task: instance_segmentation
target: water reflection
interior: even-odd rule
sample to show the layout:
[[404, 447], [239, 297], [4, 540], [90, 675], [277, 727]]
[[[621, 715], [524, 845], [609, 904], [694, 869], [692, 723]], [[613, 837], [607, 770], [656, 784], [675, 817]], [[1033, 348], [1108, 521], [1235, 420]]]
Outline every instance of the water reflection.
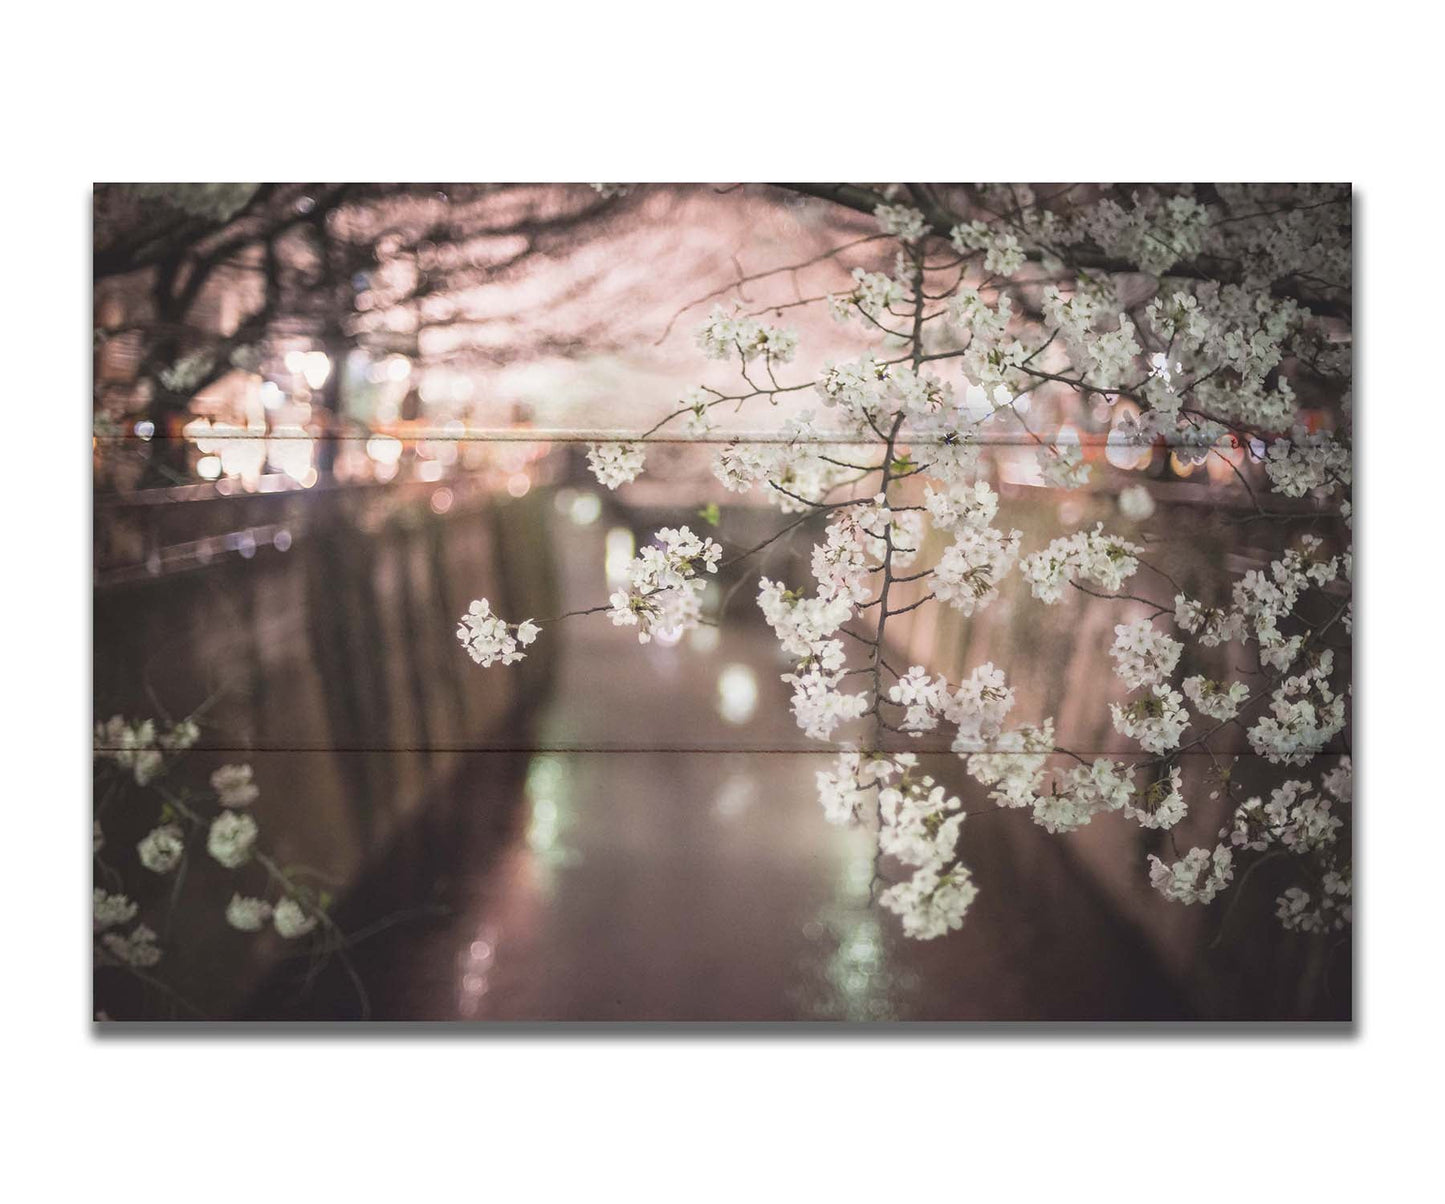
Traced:
[[604, 565], [607, 584], [614, 587], [625, 584], [628, 579], [628, 571], [635, 552], [635, 541], [632, 531], [628, 528], [619, 526], [609, 529], [605, 538], [605, 550]]
[[573, 818], [574, 804], [571, 794], [569, 765], [565, 757], [553, 754], [541, 754], [531, 761], [524, 788], [530, 810], [525, 839], [528, 847], [544, 865], [565, 867], [578, 864], [583, 859], [580, 850], [565, 845], [564, 841]]
[[896, 1003], [910, 979], [890, 972], [883, 922], [870, 897], [875, 869], [872, 844], [864, 839], [849, 839], [836, 864], [833, 897], [803, 928], [803, 934], [814, 947], [809, 957], [803, 985], [793, 993], [805, 1016], [823, 1020], [860, 1021], [897, 1019]]
[[720, 785], [712, 801], [712, 813], [725, 823], [743, 815], [757, 802], [759, 792], [757, 779], [753, 774], [743, 771], [730, 774]]
[[717, 680], [717, 710], [723, 719], [732, 725], [743, 725], [751, 720], [757, 708], [758, 696], [757, 678], [752, 669], [744, 664], [733, 663], [725, 666]]

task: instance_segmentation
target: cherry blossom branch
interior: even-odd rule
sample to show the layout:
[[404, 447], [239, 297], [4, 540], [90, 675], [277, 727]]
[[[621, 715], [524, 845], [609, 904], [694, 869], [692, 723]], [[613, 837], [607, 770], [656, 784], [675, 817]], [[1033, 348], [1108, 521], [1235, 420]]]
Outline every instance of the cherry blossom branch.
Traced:
[[1168, 614], [1173, 612], [1174, 606], [1164, 606], [1145, 598], [1136, 595], [1124, 593], [1110, 593], [1094, 590], [1075, 580], [1069, 583], [1075, 588], [1088, 595], [1107, 600], [1126, 600], [1141, 603], [1152, 608], [1154, 612], [1149, 618], [1156, 618], [1162, 614]]
[[799, 263], [777, 267], [761, 272], [745, 275], [700, 297], [682, 306], [672, 315], [662, 333], [654, 342], [653, 346], [660, 346], [671, 332], [679, 318], [687, 311], [745, 285], [787, 272], [796, 272], [833, 258], [847, 250], [886, 239], [886, 235], [880, 233], [861, 237], [832, 248]]

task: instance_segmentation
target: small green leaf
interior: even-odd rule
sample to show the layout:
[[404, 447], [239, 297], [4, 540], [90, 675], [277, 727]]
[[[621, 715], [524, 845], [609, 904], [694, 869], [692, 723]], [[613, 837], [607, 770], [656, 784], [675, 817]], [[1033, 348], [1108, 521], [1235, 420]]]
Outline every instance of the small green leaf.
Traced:
[[712, 527], [717, 527], [720, 522], [720, 510], [717, 502], [710, 502], [696, 513], [698, 517]]

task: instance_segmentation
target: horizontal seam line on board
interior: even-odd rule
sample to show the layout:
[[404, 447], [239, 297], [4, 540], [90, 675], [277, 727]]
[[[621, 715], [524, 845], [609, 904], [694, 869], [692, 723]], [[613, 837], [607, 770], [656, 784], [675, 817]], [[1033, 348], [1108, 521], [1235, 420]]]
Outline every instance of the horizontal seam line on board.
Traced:
[[[841, 747], [823, 748], [738, 747], [734, 746], [702, 747], [610, 745], [582, 745], [488, 746], [482, 745], [408, 746], [245, 746], [193, 745], [188, 752], [271, 753], [387, 752], [393, 753], [439, 752], [536, 753], [631, 753], [829, 755], [858, 750]], [[1162, 760], [1183, 756], [1247, 757], [1265, 759], [1263, 754], [1222, 750], [1184, 749], [1168, 755], [1122, 750], [1071, 750], [1032, 755], [1063, 756], [1071, 755]], [[948, 755], [958, 755], [958, 751], [948, 747], [934, 748], [912, 745], [888, 752]], [[1012, 755], [995, 748], [962, 749], [967, 754], [978, 753]], [[1350, 751], [1321, 749], [1315, 756], [1349, 756]], [[125, 748], [97, 748], [95, 752], [130, 752], [138, 750]]]
[[[619, 434], [573, 435], [534, 435], [498, 436], [427, 434], [407, 432], [404, 439], [416, 442], [541, 443], [623, 443], [685, 445], [691, 444], [704, 445], [746, 443], [804, 446], [881, 446], [882, 440], [848, 435], [795, 439], [779, 436], [759, 436], [746, 433], [716, 437], [665, 437]], [[256, 432], [252, 433], [202, 433], [195, 435], [155, 435], [144, 437], [134, 434], [93, 434], [94, 439], [115, 442], [157, 443], [171, 441], [280, 441], [303, 440], [312, 442], [370, 441], [376, 434], [299, 434]], [[901, 441], [909, 445], [982, 447], [993, 446], [1036, 445], [1037, 439], [1023, 437], [976, 437], [950, 444], [941, 439], [925, 436], [908, 436]], [[1086, 435], [1067, 441], [1082, 446], [1108, 446], [1107, 437]], [[402, 436], [384, 436], [401, 440]]]

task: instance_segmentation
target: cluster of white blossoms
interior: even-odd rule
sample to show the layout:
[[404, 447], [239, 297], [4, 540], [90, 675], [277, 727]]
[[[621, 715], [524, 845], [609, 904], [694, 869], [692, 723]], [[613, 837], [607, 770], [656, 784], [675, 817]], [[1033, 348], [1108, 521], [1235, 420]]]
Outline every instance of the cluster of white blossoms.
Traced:
[[1276, 901], [1276, 916], [1286, 930], [1308, 933], [1320, 933], [1340, 930], [1352, 921], [1351, 882], [1348, 876], [1332, 874], [1322, 881], [1319, 894], [1312, 896], [1310, 892], [1298, 886], [1288, 887]]
[[221, 806], [229, 808], [247, 807], [259, 797], [259, 787], [255, 784], [251, 764], [224, 765], [212, 773], [209, 780], [212, 787], [216, 792]]
[[122, 963], [145, 970], [158, 964], [163, 953], [157, 942], [157, 933], [145, 924], [139, 924], [128, 933], [106, 932], [101, 939], [102, 946], [109, 954]]
[[959, 798], [950, 795], [930, 777], [925, 775], [915, 780], [906, 772], [899, 785], [883, 787], [879, 793], [879, 804], [882, 821], [880, 832], [880, 846], [883, 852], [910, 866], [938, 865], [952, 858], [964, 818]]
[[[718, 400], [703, 387], [691, 387], [678, 399], [679, 413], [686, 415], [685, 430], [688, 435], [697, 438], [706, 438], [716, 426], [712, 416], [712, 411]], [[637, 472], [641, 471], [641, 461], [637, 465]]]
[[895, 237], [904, 242], [914, 242], [923, 236], [929, 228], [926, 217], [920, 210], [904, 205], [878, 204], [873, 211], [882, 232]]
[[137, 852], [142, 865], [156, 874], [167, 874], [178, 866], [185, 853], [184, 831], [177, 824], [168, 823], [154, 829], [138, 843]]
[[[1157, 782], [1141, 790], [1135, 787], [1135, 766], [1104, 758], [1048, 772], [1055, 743], [1052, 719], [1037, 726], [1029, 725], [999, 734], [986, 729], [978, 735], [964, 735], [968, 723], [961, 724], [954, 750], [967, 754], [967, 772], [990, 789], [989, 796], [999, 807], [1030, 810], [1034, 822], [1051, 833], [1070, 832], [1086, 825], [1099, 813], [1120, 811], [1147, 827], [1166, 826], [1174, 822], [1176, 805], [1169, 789], [1161, 789]], [[1002, 674], [985, 665], [993, 682], [995, 695], [1002, 683]], [[1000, 699], [993, 717], [1000, 724], [1008, 706]], [[1177, 769], [1163, 780], [1177, 789]], [[988, 751], [977, 751], [980, 734]], [[1010, 690], [1006, 703], [1013, 702]]]
[[947, 446], [947, 436], [975, 423], [965, 406], [959, 406], [951, 383], [929, 372], [900, 363], [879, 361], [869, 354], [856, 361], [828, 365], [814, 387], [826, 407], [837, 412], [851, 424], [851, 431], [860, 434], [876, 426], [881, 415], [900, 411], [913, 418], [913, 431], [918, 434], [940, 436], [940, 446]]
[[[1249, 630], [1258, 643], [1260, 660], [1267, 667], [1282, 671], [1291, 665], [1304, 647], [1304, 634], [1284, 635], [1278, 624], [1293, 617], [1304, 594], [1312, 589], [1323, 589], [1337, 580], [1343, 567], [1348, 571], [1350, 557], [1322, 557], [1322, 542], [1317, 536], [1303, 535], [1298, 547], [1290, 549], [1270, 564], [1268, 574], [1252, 568], [1232, 584], [1233, 608], [1238, 617], [1230, 626], [1241, 633]], [[1343, 616], [1348, 630], [1348, 604], [1346, 600]]]
[[783, 431], [787, 441], [761, 444], [729, 443], [719, 450], [713, 465], [714, 476], [730, 491], [744, 493], [756, 487], [765, 487], [769, 499], [784, 513], [802, 513], [812, 510], [816, 501], [848, 478], [857, 476], [857, 470], [848, 468], [849, 447], [820, 442], [811, 413], [804, 412], [786, 421]]
[[841, 753], [833, 769], [816, 772], [819, 796], [828, 822], [846, 824], [862, 822], [870, 815], [878, 820], [880, 854], [893, 858], [910, 872], [908, 877], [887, 888], [880, 896], [880, 904], [899, 916], [906, 936], [928, 940], [960, 927], [977, 892], [968, 870], [957, 860], [956, 848], [964, 818], [960, 801], [930, 776], [917, 773], [917, 758], [909, 754], [862, 754], [847, 750]]
[[[803, 581], [762, 577], [757, 602], [787, 658], [794, 719], [809, 738], [848, 745], [816, 784], [827, 821], [876, 827], [881, 852], [910, 871], [881, 896], [911, 936], [935, 936], [956, 926], [976, 890], [958, 858], [963, 803], [896, 748], [934, 732], [994, 805], [1024, 812], [1048, 832], [1071, 832], [1105, 814], [1164, 831], [1192, 816], [1182, 766], [1187, 752], [1222, 753], [1210, 741], [1243, 732], [1261, 774], [1295, 773], [1326, 750], [1348, 723], [1348, 668], [1327, 637], [1350, 629], [1351, 549], [1288, 524], [1350, 512], [1348, 289], [1350, 267], [1347, 189], [1226, 184], [1207, 191], [1181, 187], [1060, 189], [1057, 206], [1026, 186], [979, 186], [955, 212], [946, 189], [929, 195], [926, 214], [883, 193], [866, 207], [890, 240], [887, 259], [858, 267], [821, 302], [865, 343], [796, 380], [772, 370], [800, 358], [796, 335], [718, 305], [696, 336], [706, 358], [727, 362], [745, 385], [691, 388], [667, 417], [705, 436], [714, 405], [817, 396], [822, 416], [788, 409], [778, 438], [728, 443], [717, 452], [712, 471], [730, 492], [756, 491], [782, 514], [817, 519]], [[1084, 606], [1153, 606], [1151, 619], [1116, 622], [1110, 656], [1127, 697], [1107, 700], [1114, 730], [1138, 746], [1123, 758], [1084, 758], [1057, 746], [1052, 716], [1005, 727], [1016, 699], [1002, 668], [984, 663], [956, 684], [925, 663], [894, 670], [899, 617], [925, 605], [971, 617], [1012, 589], [1015, 606], [1055, 605], [1077, 592], [1101, 598]], [[640, 555], [607, 610], [612, 622], [671, 637], [701, 620], [702, 576], [718, 563], [686, 529]], [[1148, 525], [1167, 498], [1173, 520], [1208, 490], [1229, 497], [1243, 531], [1237, 554], [1258, 559], [1219, 581], [1177, 583], [1144, 549], [1170, 543]], [[1241, 859], [1272, 842], [1321, 850], [1318, 808], [1295, 815], [1298, 799], [1265, 837], [1148, 861], [1147, 879], [1170, 901], [1208, 903], [1231, 884]], [[982, 448], [1036, 447], [1034, 464], [1000, 452], [1009, 506], [1027, 482], [1082, 496], [1050, 500], [1066, 530], [1029, 540], [1003, 520]], [[1348, 915], [1349, 866], [1335, 841], [1332, 861], [1280, 903], [1283, 923], [1318, 932]], [[643, 469], [646, 435], [588, 457], [604, 485], [631, 480]], [[481, 664], [518, 659], [506, 625], [495, 619], [480, 642], [470, 629], [463, 640]], [[1188, 492], [1136, 475], [1163, 451], [1169, 474], [1192, 478]], [[1143, 566], [1172, 587], [1161, 605], [1131, 581]], [[1099, 499], [1113, 499], [1132, 539], [1105, 531]], [[1294, 388], [1307, 370], [1312, 408], [1306, 428]], [[1272, 560], [1256, 551], [1274, 531], [1285, 548]], [[1340, 414], [1321, 418], [1319, 398], [1334, 389]], [[747, 365], [765, 358], [766, 380]]]
[[857, 267], [852, 274], [854, 286], [848, 293], [831, 294], [827, 299], [831, 316], [837, 321], [847, 322], [857, 313], [868, 319], [876, 321], [895, 306], [904, 305], [908, 294], [906, 284], [883, 273], [866, 271]]
[[609, 617], [616, 626], [637, 626], [639, 643], [648, 643], [655, 635], [671, 641], [697, 625], [701, 616], [700, 597], [706, 584], [698, 572], [716, 573], [722, 548], [710, 539], [696, 536], [686, 525], [678, 529], [662, 528], [655, 534], [656, 543], [645, 546], [626, 568], [627, 588], [616, 590], [610, 597]]
[[915, 737], [936, 727], [947, 695], [947, 681], [932, 679], [923, 666], [915, 665], [888, 690], [889, 701], [906, 708], [901, 727]]
[[492, 613], [489, 601], [483, 597], [472, 602], [467, 613], [461, 617], [456, 633], [458, 639], [475, 662], [486, 668], [499, 659], [505, 666], [525, 658], [525, 654], [518, 648], [532, 645], [541, 629], [529, 619], [517, 624], [508, 623]]
[[966, 763], [968, 773], [983, 785], [991, 787], [988, 797], [1003, 808], [1033, 807], [1037, 801], [1054, 745], [1053, 721], [1049, 719], [1040, 725], [1027, 725], [1001, 733], [988, 743], [988, 751], [971, 753]]
[[[183, 884], [197, 880], [180, 878], [192, 837], [204, 833], [207, 854], [227, 870], [238, 870], [257, 860], [282, 887], [282, 897], [274, 904], [266, 898], [234, 892], [224, 908], [224, 923], [237, 931], [255, 933], [271, 923], [279, 937], [295, 940], [313, 931], [322, 921], [323, 895], [319, 904], [258, 851], [259, 826], [248, 810], [260, 795], [250, 763], [222, 765], [209, 774], [212, 795], [175, 784], [174, 758], [195, 745], [201, 732], [192, 720], [166, 726], [158, 735], [154, 721], [130, 723], [115, 718], [97, 728], [96, 762], [117, 764], [130, 777], [140, 767], [142, 782], [160, 796], [160, 821], [135, 844], [137, 864], [150, 874], [177, 875], [175, 885], [169, 892], [173, 909]], [[98, 961], [146, 972], [160, 964], [163, 952], [157, 932], [143, 920], [124, 932], [140, 915], [141, 905], [125, 894], [96, 886], [93, 893], [93, 925]], [[98, 817], [94, 822], [92, 849], [98, 877], [114, 882], [123, 878], [122, 868], [102, 855], [107, 847]], [[134, 759], [135, 752], [158, 752], [163, 763]]]
[[954, 541], [944, 550], [933, 572], [932, 585], [934, 596], [967, 616], [996, 599], [1002, 580], [1017, 560], [1022, 533], [1014, 529], [1006, 533], [987, 524], [966, 519], [957, 526]]
[[1088, 481], [1091, 467], [1084, 462], [1082, 450], [1077, 443], [1063, 443], [1041, 447], [1036, 455], [1042, 480], [1047, 484], [1056, 488], [1077, 489]]
[[1249, 696], [1249, 687], [1241, 682], [1226, 683], [1215, 681], [1203, 675], [1194, 675], [1184, 679], [1182, 686], [1184, 695], [1192, 702], [1199, 713], [1217, 721], [1223, 722], [1233, 719]]
[[[875, 497], [874, 502], [839, 508], [833, 521], [826, 527], [824, 543], [815, 545], [810, 559], [820, 598], [844, 597], [854, 604], [865, 602], [872, 594], [869, 577], [878, 568], [887, 549], [882, 527], [888, 516]], [[899, 535], [909, 536], [894, 525], [887, 534], [897, 548]], [[912, 550], [917, 551], [917, 531]]]
[[1131, 623], [1116, 625], [1114, 629], [1116, 637], [1109, 653], [1116, 661], [1115, 672], [1129, 690], [1160, 685], [1167, 681], [1179, 661], [1184, 646], [1156, 628], [1151, 620], [1141, 620]]
[[[630, 442], [588, 443], [587, 459], [589, 467], [596, 479], [607, 488], [614, 489], [633, 480], [642, 472], [645, 461], [645, 451], [639, 444]], [[706, 415], [704, 403], [696, 401], [687, 409], [696, 416]]]
[[956, 860], [946, 871], [935, 865], [920, 866], [910, 877], [891, 886], [880, 895], [879, 903], [900, 917], [904, 934], [915, 939], [932, 939], [961, 927], [966, 913], [977, 895], [977, 887], [973, 884], [970, 871]]
[[1142, 789], [1132, 793], [1122, 812], [1145, 828], [1170, 829], [1186, 816], [1188, 808], [1182, 792], [1182, 773], [1177, 763], [1168, 766], [1167, 771], [1157, 776]]
[[1105, 591], [1116, 591], [1138, 570], [1141, 547], [1118, 537], [1103, 534], [1103, 524], [1099, 522], [1093, 531], [1081, 531], [1053, 540], [1046, 548], [1024, 557], [1018, 568], [1037, 599], [1052, 604], [1061, 600], [1067, 587], [1077, 580], [1089, 582]]
[[1352, 801], [1352, 765], [1350, 757], [1341, 757], [1334, 768], [1322, 774], [1318, 785], [1292, 778], [1271, 791], [1268, 802], [1255, 795], [1236, 807], [1230, 824], [1219, 831], [1221, 849], [1262, 853], [1274, 847], [1293, 855], [1293, 863], [1304, 875], [1306, 884], [1288, 887], [1278, 899], [1276, 915], [1287, 929], [1308, 932], [1338, 931], [1352, 921], [1351, 885], [1352, 876], [1347, 849], [1341, 847], [1340, 833], [1346, 825], [1338, 812]]
[[990, 304], [977, 289], [962, 286], [948, 302], [945, 314], [945, 320], [961, 334], [965, 334], [980, 345], [980, 350], [997, 348], [1005, 338], [1013, 317], [1012, 302], [1007, 294], [1000, 294], [994, 304]]
[[997, 513], [999, 501], [997, 493], [984, 480], [970, 484], [955, 482], [936, 489], [931, 485], [925, 485], [923, 500], [924, 507], [934, 528], [940, 531], [951, 531], [962, 525], [980, 527], [989, 525]]
[[824, 663], [814, 663], [796, 672], [781, 675], [781, 680], [793, 687], [791, 707], [798, 725], [811, 739], [828, 740], [839, 725], [860, 718], [868, 712], [870, 705], [867, 695], [863, 692], [847, 693], [840, 689], [841, 671], [828, 668]]
[[266, 899], [249, 897], [234, 893], [226, 909], [226, 920], [230, 926], [240, 931], [254, 932], [260, 930], [272, 916], [273, 907]]
[[288, 896], [280, 900], [275, 906], [273, 912], [273, 925], [278, 934], [287, 939], [296, 939], [311, 932], [318, 924], [318, 917], [308, 913], [298, 901]]
[[1352, 482], [1351, 450], [1337, 443], [1328, 431], [1309, 433], [1302, 427], [1294, 427], [1290, 439], [1278, 439], [1269, 445], [1265, 468], [1275, 490], [1287, 497], [1299, 498], [1316, 488], [1331, 492]]
[[234, 869], [249, 861], [259, 833], [258, 824], [248, 813], [226, 810], [219, 815], [211, 822], [207, 836], [207, 852], [225, 868]]
[[1344, 696], [1335, 692], [1330, 683], [1334, 667], [1333, 649], [1308, 655], [1302, 671], [1283, 679], [1271, 695], [1269, 710], [1246, 733], [1254, 751], [1272, 762], [1299, 765], [1307, 764], [1343, 729], [1346, 717]]
[[1213, 850], [1197, 847], [1193, 848], [1180, 860], [1167, 864], [1154, 854], [1149, 855], [1149, 876], [1151, 885], [1168, 899], [1185, 904], [1210, 903], [1218, 893], [1226, 887], [1233, 878], [1233, 852], [1227, 847], [1220, 845]]
[[315, 930], [319, 922], [318, 916], [309, 912], [296, 900], [286, 895], [274, 905], [264, 898], [243, 896], [235, 893], [226, 908], [226, 922], [237, 931], [257, 932], [263, 929], [269, 921], [278, 935], [285, 939], [294, 940]]
[[1162, 276], [1178, 262], [1196, 256], [1203, 248], [1209, 221], [1208, 211], [1193, 197], [1178, 195], [1162, 195], [1151, 189], [1132, 193], [1126, 206], [1108, 197], [1086, 210], [1079, 220], [1081, 226], [1093, 240], [1108, 253], [1135, 262], [1142, 271]]
[[795, 671], [782, 675], [782, 680], [793, 687], [792, 707], [797, 723], [813, 739], [829, 739], [838, 725], [863, 716], [871, 708], [867, 693], [843, 691], [845, 649], [837, 634], [857, 606], [865, 605], [873, 592], [869, 580], [886, 559], [891, 565], [904, 566], [916, 556], [922, 544], [922, 526], [914, 513], [889, 513], [881, 497], [836, 509], [823, 543], [814, 546], [810, 564], [818, 589], [812, 598], [786, 589], [767, 578], [761, 579], [758, 598], [760, 608], [787, 653], [797, 659]]
[[1179, 593], [1175, 598], [1175, 621], [1177, 626], [1187, 633], [1195, 636], [1200, 646], [1211, 647], [1232, 641], [1243, 640], [1245, 632], [1245, 617], [1242, 613], [1215, 607], [1208, 607]]
[[943, 698], [943, 716], [956, 727], [952, 751], [959, 753], [976, 751], [987, 742], [995, 740], [1001, 733], [1004, 722], [1015, 701], [1015, 691], [1007, 685], [1005, 673], [990, 662], [986, 662], [973, 670], [951, 695]]
[[954, 248], [963, 254], [982, 250], [984, 254], [983, 267], [987, 273], [1003, 276], [1010, 276], [1019, 270], [1026, 261], [1026, 253], [1015, 234], [979, 220], [953, 227], [950, 236]]
[[[1308, 853], [1333, 845], [1343, 822], [1333, 813], [1336, 800], [1331, 798], [1332, 792], [1341, 790], [1338, 774], [1333, 781], [1327, 777], [1318, 789], [1306, 781], [1288, 780], [1272, 791], [1268, 804], [1255, 796], [1236, 808], [1232, 827], [1219, 833], [1233, 846], [1261, 851], [1274, 842], [1298, 854]], [[1348, 758], [1343, 758], [1344, 790], [1348, 798], [1350, 766]]]
[[697, 344], [709, 359], [724, 360], [737, 353], [744, 365], [761, 355], [773, 363], [782, 364], [791, 361], [798, 346], [798, 337], [795, 331], [765, 324], [744, 315], [731, 315], [721, 306], [716, 306], [697, 332]]
[[1189, 722], [1189, 714], [1182, 705], [1182, 695], [1166, 684], [1159, 684], [1152, 687], [1147, 695], [1124, 704], [1110, 703], [1110, 709], [1115, 729], [1122, 735], [1137, 740], [1144, 751], [1157, 754], [1168, 753], [1178, 747], [1183, 733]]
[[887, 700], [905, 710], [898, 729], [914, 737], [937, 728], [941, 719], [956, 727], [951, 751], [961, 754], [986, 750], [1000, 736], [1004, 722], [1014, 703], [1014, 690], [1006, 684], [1005, 674], [990, 662], [978, 667], [953, 690], [943, 677], [932, 678], [922, 665], [915, 665], [888, 690]]
[[97, 932], [128, 923], [135, 917], [138, 911], [138, 905], [123, 894], [113, 894], [97, 886], [93, 892], [93, 929]]
[[185, 720], [158, 729], [154, 720], [128, 721], [118, 714], [103, 723], [96, 723], [94, 733], [94, 750], [97, 757], [111, 762], [130, 773], [138, 785], [146, 786], [162, 774], [167, 754], [182, 752], [192, 747], [199, 737], [199, 729], [195, 723]]
[[876, 797], [875, 787], [889, 780], [898, 769], [894, 759], [878, 754], [864, 754], [851, 750], [840, 753], [833, 770], [818, 770], [815, 774], [818, 794], [827, 822], [837, 825], [847, 825], [863, 822], [871, 810]]

